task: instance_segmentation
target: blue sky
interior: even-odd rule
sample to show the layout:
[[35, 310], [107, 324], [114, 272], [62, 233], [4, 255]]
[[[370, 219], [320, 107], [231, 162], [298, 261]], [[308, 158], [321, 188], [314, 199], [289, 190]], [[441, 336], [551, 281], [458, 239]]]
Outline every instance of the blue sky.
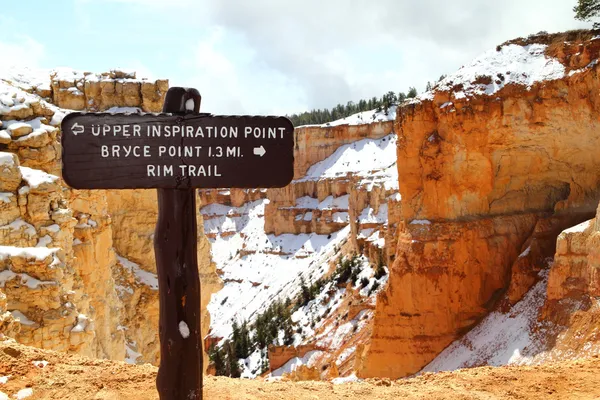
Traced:
[[69, 67], [98, 73], [117, 67], [133, 69], [145, 76], [169, 79], [171, 85], [196, 87], [203, 94], [203, 111], [224, 114], [285, 114], [380, 95], [389, 90], [397, 92], [414, 85], [421, 92], [427, 81], [453, 71], [480, 53], [508, 39], [544, 30], [555, 31], [591, 26], [574, 20], [572, 10], [575, 0], [506, 0], [499, 2], [476, 0], [375, 0], [371, 2], [360, 0], [256, 0], [252, 1], [214, 0], [17, 0], [3, 2], [0, 18], [0, 71], [9, 65], [39, 68]]

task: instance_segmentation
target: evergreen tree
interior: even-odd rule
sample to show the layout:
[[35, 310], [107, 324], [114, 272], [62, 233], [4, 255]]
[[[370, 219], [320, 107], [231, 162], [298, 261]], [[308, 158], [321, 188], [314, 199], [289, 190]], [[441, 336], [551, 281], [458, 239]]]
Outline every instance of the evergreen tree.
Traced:
[[209, 357], [211, 361], [215, 363], [216, 376], [223, 376], [227, 375], [226, 365], [226, 361], [224, 357], [223, 351], [219, 348], [217, 346], [213, 345], [209, 351]]
[[397, 97], [399, 102], [401, 102], [405, 101], [407, 97], [405, 93], [403, 92], [399, 92]]
[[426, 85], [426, 90], [427, 92], [432, 90], [433, 88], [433, 87], [432, 83], [428, 81]]
[[227, 368], [228, 376], [234, 378], [238, 378], [241, 376], [241, 372], [234, 348], [233, 343], [227, 341], [225, 345], [226, 346], [227, 360]]
[[[575, 18], [582, 21], [590, 21], [591, 19], [600, 15], [600, 0], [578, 0], [577, 4], [573, 10], [575, 13]], [[598, 28], [600, 25], [599, 23], [594, 23], [594, 28]]]
[[415, 98], [417, 95], [418, 94], [416, 88], [414, 87], [410, 87], [408, 92], [406, 96], [408, 97], [406, 98]]
[[310, 291], [303, 277], [301, 277], [300, 285], [301, 285], [300, 299], [299, 302], [301, 306], [305, 306], [310, 300]]

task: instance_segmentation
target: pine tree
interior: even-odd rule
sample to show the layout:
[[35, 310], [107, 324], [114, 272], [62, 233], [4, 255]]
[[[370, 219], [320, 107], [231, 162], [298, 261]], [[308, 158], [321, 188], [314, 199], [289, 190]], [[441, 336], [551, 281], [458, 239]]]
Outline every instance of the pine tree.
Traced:
[[428, 81], [426, 85], [426, 90], [427, 92], [432, 90], [433, 88], [433, 87], [432, 83]]
[[238, 361], [233, 344], [227, 340], [226, 344], [227, 360], [227, 368], [228, 376], [234, 378], [238, 378], [241, 376], [241, 372]]
[[310, 291], [303, 277], [301, 277], [300, 284], [301, 288], [300, 299], [299, 304], [300, 302], [301, 306], [305, 306], [310, 300]]
[[417, 95], [418, 94], [416, 88], [412, 87], [410, 87], [408, 92], [407, 94], [407, 98], [415, 98]]
[[[582, 21], [590, 21], [591, 19], [600, 15], [600, 0], [578, 0], [577, 5], [572, 9], [575, 13], [575, 18]], [[599, 23], [594, 23], [594, 28], [598, 28], [600, 25]]]

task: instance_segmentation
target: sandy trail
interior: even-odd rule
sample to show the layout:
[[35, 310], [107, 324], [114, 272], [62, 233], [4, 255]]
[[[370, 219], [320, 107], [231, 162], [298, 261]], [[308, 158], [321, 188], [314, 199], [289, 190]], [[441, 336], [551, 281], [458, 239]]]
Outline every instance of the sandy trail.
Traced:
[[[265, 399], [269, 400], [314, 399], [320, 400], [339, 399], [453, 399], [600, 399], [600, 357], [531, 367], [484, 367], [458, 371], [450, 373], [428, 374], [415, 378], [395, 381], [372, 379], [363, 382], [335, 385], [328, 382], [266, 382], [262, 380], [243, 380], [215, 377], [205, 377], [204, 400], [244, 400]], [[0, 383], [0, 391], [6, 393], [12, 400], [19, 390], [30, 387], [34, 394], [26, 399], [79, 400], [95, 399], [112, 400], [122, 399], [133, 400], [159, 399], [155, 389], [156, 368], [149, 365], [135, 366], [124, 363], [105, 360], [96, 360], [23, 346], [12, 342], [0, 342], [0, 376], [11, 376], [5, 384]], [[48, 361], [45, 367], [35, 366], [33, 361]]]

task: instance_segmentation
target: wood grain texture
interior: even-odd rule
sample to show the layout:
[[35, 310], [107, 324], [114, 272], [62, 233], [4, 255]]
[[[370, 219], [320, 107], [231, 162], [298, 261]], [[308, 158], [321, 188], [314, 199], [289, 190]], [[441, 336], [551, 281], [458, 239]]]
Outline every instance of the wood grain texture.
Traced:
[[[197, 256], [197, 243], [196, 202], [195, 189], [158, 189], [158, 219], [155, 232], [154, 243], [159, 289], [159, 332], [161, 356], [156, 385], [161, 400], [202, 400], [203, 344], [201, 333], [201, 316], [200, 285]], [[199, 106], [199, 95], [195, 89], [171, 88], [167, 94], [163, 110], [170, 112], [183, 112], [183, 100], [197, 95], [196, 113]]]

